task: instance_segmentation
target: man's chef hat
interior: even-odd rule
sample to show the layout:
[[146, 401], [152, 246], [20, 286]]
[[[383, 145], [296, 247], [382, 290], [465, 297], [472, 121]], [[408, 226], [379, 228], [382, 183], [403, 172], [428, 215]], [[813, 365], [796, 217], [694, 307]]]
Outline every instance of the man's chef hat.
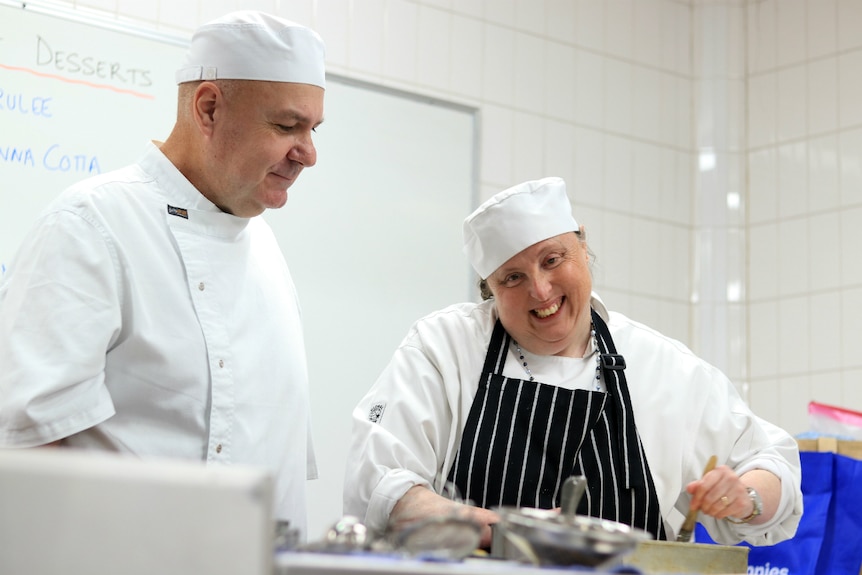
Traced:
[[305, 26], [261, 12], [248, 10], [233, 12], [200, 26], [194, 33], [183, 64], [176, 73], [177, 84], [192, 81], [226, 79], [253, 80], [309, 84], [325, 88], [325, 46], [319, 35]]
[[578, 230], [579, 226], [573, 216], [564, 181], [558, 177], [549, 177], [539, 180], [529, 181], [499, 192], [484, 203], [465, 219], [463, 226], [464, 245], [463, 249], [473, 267], [482, 279], [488, 278], [495, 270], [512, 257], [533, 244], [564, 233]]

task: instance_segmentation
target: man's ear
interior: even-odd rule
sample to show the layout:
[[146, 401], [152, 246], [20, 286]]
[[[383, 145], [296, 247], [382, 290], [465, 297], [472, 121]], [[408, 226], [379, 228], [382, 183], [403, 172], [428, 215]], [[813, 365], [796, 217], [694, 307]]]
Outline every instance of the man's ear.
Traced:
[[214, 128], [215, 118], [215, 111], [222, 96], [218, 86], [211, 82], [202, 82], [195, 91], [193, 98], [193, 109], [195, 122], [200, 130], [206, 135], [211, 135]]

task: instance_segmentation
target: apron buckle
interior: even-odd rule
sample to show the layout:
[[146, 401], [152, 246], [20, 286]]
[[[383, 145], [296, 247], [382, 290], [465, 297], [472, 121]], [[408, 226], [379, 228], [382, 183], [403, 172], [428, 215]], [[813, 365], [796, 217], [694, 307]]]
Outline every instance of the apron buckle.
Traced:
[[623, 370], [626, 368], [626, 364], [625, 360], [623, 356], [619, 354], [601, 354], [601, 363], [602, 367], [606, 369], [619, 370]]

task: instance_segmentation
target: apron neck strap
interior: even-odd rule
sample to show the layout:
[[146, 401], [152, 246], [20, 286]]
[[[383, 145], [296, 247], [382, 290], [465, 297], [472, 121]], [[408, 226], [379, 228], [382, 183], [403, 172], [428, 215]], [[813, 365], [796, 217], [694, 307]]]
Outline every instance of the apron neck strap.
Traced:
[[592, 319], [595, 326], [598, 345], [601, 356], [602, 376], [614, 410], [618, 428], [618, 447], [620, 456], [617, 460], [626, 486], [630, 488], [642, 484], [644, 475], [640, 451], [640, 443], [637, 431], [628, 387], [624, 371], [626, 366], [623, 356], [618, 354], [606, 323], [596, 311], [592, 310]]

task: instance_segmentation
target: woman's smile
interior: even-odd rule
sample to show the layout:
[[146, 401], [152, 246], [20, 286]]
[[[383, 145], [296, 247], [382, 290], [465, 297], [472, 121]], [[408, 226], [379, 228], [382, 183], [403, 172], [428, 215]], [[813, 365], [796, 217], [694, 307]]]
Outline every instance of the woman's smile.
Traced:
[[563, 297], [558, 300], [552, 304], [544, 308], [538, 308], [530, 311], [531, 313], [540, 319], [545, 319], [552, 316], [558, 312], [564, 301], [566, 297]]

